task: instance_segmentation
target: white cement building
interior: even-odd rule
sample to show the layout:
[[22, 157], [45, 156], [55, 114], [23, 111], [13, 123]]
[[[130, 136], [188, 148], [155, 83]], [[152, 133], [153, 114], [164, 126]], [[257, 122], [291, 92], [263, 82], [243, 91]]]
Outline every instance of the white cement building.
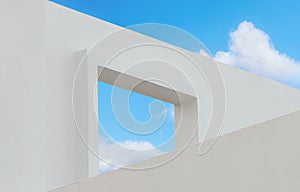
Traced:
[[[1, 23], [0, 38], [0, 86], [1, 90], [0, 107], [0, 192], [36, 192], [51, 191], [55, 192], [142, 191], [203, 191], [207, 192], [228, 191], [282, 191], [295, 192], [300, 190], [300, 141], [298, 136], [300, 132], [300, 91], [221, 63], [217, 63], [221, 76], [214, 77], [213, 60], [209, 58], [125, 29], [108, 41], [104, 41], [90, 49], [97, 41], [122, 28], [118, 26], [102, 21], [47, 1], [39, 0], [17, 1], [0, 1], [0, 19]], [[120, 169], [98, 176], [98, 159], [93, 152], [98, 148], [97, 115], [95, 111], [95, 84], [98, 80], [99, 71], [103, 70], [100, 80], [130, 89], [138, 84], [135, 91], [173, 103], [175, 107], [175, 151], [135, 164], [135, 168], [148, 167], [170, 159], [179, 152], [178, 156], [165, 164], [151, 169], [142, 170]], [[113, 52], [129, 46], [141, 44], [156, 44], [170, 49], [161, 49], [157, 46], [143, 46], [123, 54], [107, 66], [105, 64]], [[162, 60], [167, 58], [178, 71], [154, 61], [128, 69], [131, 64], [154, 57]], [[201, 142], [209, 145], [213, 137], [218, 136], [216, 143], [205, 155], [199, 155], [198, 150]], [[195, 70], [194, 65], [189, 65], [191, 60], [196, 61], [207, 76], [209, 82]], [[222, 112], [226, 113], [220, 135], [215, 127], [223, 122]], [[168, 83], [171, 88], [162, 83], [149, 80], [154, 77]], [[210, 120], [212, 120], [212, 131], [204, 134]], [[182, 71], [190, 75], [185, 79], [177, 78]], [[181, 55], [167, 50], [177, 50]], [[190, 81], [194, 87], [187, 86]], [[79, 131], [86, 144], [79, 136]], [[211, 91], [217, 94], [212, 96]]]

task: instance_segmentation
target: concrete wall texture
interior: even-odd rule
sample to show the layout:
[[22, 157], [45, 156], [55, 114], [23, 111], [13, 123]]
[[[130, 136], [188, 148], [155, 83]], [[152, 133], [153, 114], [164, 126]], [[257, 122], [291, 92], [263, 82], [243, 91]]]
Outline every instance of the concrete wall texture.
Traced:
[[[300, 111], [294, 113], [242, 129], [219, 137], [215, 146], [205, 156], [199, 156], [197, 152], [198, 145], [192, 145], [180, 156], [164, 166], [158, 168], [140, 171], [134, 170], [126, 170], [122, 169], [114, 171], [92, 178], [88, 179], [60, 189], [54, 190], [54, 192], [78, 192], [87, 191], [91, 192], [102, 191], [122, 191], [126, 192], [137, 191], [172, 191], [176, 192], [187, 191], [203, 191], [216, 192], [223, 191], [227, 192], [238, 191], [252, 192], [253, 191], [267, 191], [276, 192], [285, 191], [294, 192], [299, 191], [300, 185], [300, 170], [299, 163], [300, 157], [298, 133], [299, 134]], [[167, 158], [170, 153], [139, 163], [145, 165], [162, 158]]]
[[[203, 135], [205, 125], [198, 124], [199, 134], [182, 155], [164, 166], [146, 171], [119, 170], [93, 178], [97, 172], [97, 158], [90, 153], [78, 134], [73, 114], [72, 93], [74, 76], [79, 65], [86, 52], [96, 41], [117, 30], [122, 28], [46, 1], [31, 0], [24, 2], [10, 1], [0, 1], [0, 18], [2, 26], [0, 33], [0, 47], [2, 54], [0, 58], [0, 86], [1, 90], [0, 127], [1, 131], [0, 140], [0, 192], [28, 191], [32, 192], [49, 191], [75, 182], [82, 181], [56, 191], [184, 191], [299, 191], [299, 164], [300, 156], [296, 147], [300, 143], [297, 139], [300, 107], [300, 91], [237, 69], [224, 64], [218, 63], [223, 77], [227, 95], [226, 99], [227, 109], [222, 135], [210, 152], [203, 156], [198, 156], [196, 152], [198, 143], [216, 135]], [[212, 102], [208, 95], [208, 87], [200, 77], [193, 73], [193, 68], [179, 64], [187, 61], [182, 58], [167, 52], [162, 57], [168, 57], [171, 62], [181, 70], [188, 72], [195, 83], [196, 91], [201, 92], [201, 98], [182, 81], [170, 78], [164, 73], [170, 69], [162, 67], [159, 71], [154, 68], [145, 67], [125, 72], [133, 81], [155, 75], [169, 82], [186, 98], [192, 98], [191, 103], [177, 103], [173, 96], [168, 97], [168, 88], [158, 83], [151, 94], [147, 88], [141, 88], [140, 92], [176, 103], [176, 112], [185, 111], [185, 122], [177, 127], [182, 131], [175, 140], [179, 146], [193, 122], [188, 119], [198, 112], [196, 106], [201, 104], [203, 111], [208, 111], [201, 116], [206, 123]], [[82, 130], [89, 144], [97, 151], [97, 123], [91, 115], [93, 95], [93, 83], [98, 80], [98, 67], [104, 67], [100, 61], [106, 56], [98, 52], [100, 48], [96, 47], [84, 62], [85, 71], [80, 80], [80, 90], [84, 90], [75, 95], [79, 111], [88, 115], [80, 115], [79, 121], [86, 129]], [[112, 63], [110, 70], [116, 73], [122, 73], [129, 64], [158, 51], [152, 48], [143, 48], [123, 55]], [[172, 47], [173, 46], [131, 31], [125, 31], [119, 38], [136, 42], [158, 43]], [[177, 48], [198, 62], [204, 70], [209, 71], [211, 60], [198, 54]], [[173, 154], [166, 154], [138, 164], [145, 165], [167, 157]], [[108, 50], [118, 47], [120, 43], [117, 39], [109, 44]], [[130, 86], [130, 81], [123, 81], [120, 86]], [[152, 63], [153, 67], [159, 63]], [[161, 88], [167, 92], [160, 92]], [[106, 81], [112, 80], [106, 77]]]
[[46, 1], [33, 0], [25, 1], [11, 0], [13, 1], [0, 1], [0, 21], [1, 25], [0, 40], [0, 49], [1, 53], [0, 62], [0, 88], [1, 92], [0, 101], [0, 127], [1, 131], [0, 138], [1, 143], [0, 146], [0, 191], [6, 192], [23, 191], [42, 191], [46, 188], [44, 179], [45, 167], [44, 161], [45, 155], [45, 145], [44, 132], [46, 128], [45, 120], [47, 115], [45, 111], [46, 103], [45, 88], [44, 83], [45, 73], [44, 69], [46, 65], [45, 58], [44, 26], [45, 24], [45, 7]]

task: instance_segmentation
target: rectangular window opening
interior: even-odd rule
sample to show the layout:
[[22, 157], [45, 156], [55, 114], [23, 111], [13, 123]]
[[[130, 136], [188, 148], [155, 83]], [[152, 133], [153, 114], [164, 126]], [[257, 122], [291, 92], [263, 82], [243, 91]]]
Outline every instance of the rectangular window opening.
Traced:
[[122, 167], [131, 165], [174, 150], [174, 104], [135, 92], [131, 91], [99, 81], [98, 82], [98, 122], [99, 162], [98, 169], [100, 174]]

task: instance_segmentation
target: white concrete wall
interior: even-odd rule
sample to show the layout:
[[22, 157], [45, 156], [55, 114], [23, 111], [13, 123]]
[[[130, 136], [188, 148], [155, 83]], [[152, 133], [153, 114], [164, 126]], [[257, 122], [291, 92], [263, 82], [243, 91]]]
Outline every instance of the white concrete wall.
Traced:
[[[0, 34], [1, 45], [0, 70], [1, 101], [0, 115], [1, 140], [0, 191], [40, 191], [53, 189], [87, 177], [92, 174], [95, 167], [87, 162], [94, 162], [78, 135], [74, 120], [72, 108], [72, 90], [74, 74], [84, 50], [90, 47], [97, 40], [119, 28], [119, 27], [62, 7], [50, 2], [32, 0], [22, 2], [13, 0], [0, 2], [1, 29]], [[222, 64], [220, 66], [224, 76], [227, 90], [227, 115], [223, 133], [234, 131], [300, 109], [299, 91], [236, 69]], [[185, 52], [202, 63], [204, 68], [210, 66], [206, 63], [211, 61], [197, 54]], [[138, 41], [159, 42], [144, 36], [129, 32]], [[184, 87], [176, 81], [174, 85], [184, 93], [193, 94], [189, 89]], [[83, 94], [81, 98], [89, 98], [90, 94]], [[82, 122], [89, 122], [89, 118], [85, 116]], [[91, 133], [87, 131], [87, 136], [90, 140]], [[142, 73], [141, 79], [148, 73]], [[83, 101], [82, 106], [90, 101]], [[128, 61], [132, 59], [125, 55]]]
[[25, 1], [11, 0], [7, 1], [4, 0], [0, 2], [0, 85], [0, 185], [0, 192], [30, 192], [39, 192], [45, 190], [44, 172], [45, 170], [45, 149], [44, 147], [45, 141], [44, 137], [46, 112], [45, 107], [45, 82], [44, 84], [45, 66], [44, 54], [45, 48], [44, 44], [45, 6], [46, 1], [42, 0], [31, 0]]
[[[47, 153], [46, 170], [47, 189], [52, 189], [75, 181], [89, 176], [88, 166], [88, 156], [87, 149], [78, 134], [74, 119], [72, 107], [72, 91], [74, 76], [83, 52], [80, 52], [93, 44], [95, 39], [99, 38], [107, 34], [114, 29], [106, 25], [94, 25], [96, 21], [94, 18], [84, 16], [73, 11], [65, 9], [49, 1], [46, 11], [46, 52], [47, 68], [46, 95], [48, 95], [47, 104], [47, 120], [46, 139], [47, 143], [46, 148]], [[87, 95], [82, 95], [83, 98], [87, 98]], [[84, 105], [88, 101], [82, 101]], [[86, 119], [81, 121], [88, 121]]]
[[[88, 179], [60, 189], [55, 190], [52, 192], [82, 192], [87, 191], [91, 192], [106, 191], [139, 192], [168, 191], [178, 192], [187, 191], [196, 192], [200, 191], [211, 192], [237, 192], [241, 191], [246, 192], [260, 191], [275, 192], [287, 191], [292, 192], [298, 192], [300, 188], [300, 152], [299, 147], [300, 141], [298, 137], [300, 131], [299, 127], [300, 119], [300, 111], [253, 126], [219, 137], [216, 145], [204, 156], [199, 156], [197, 152], [198, 145], [191, 145], [182, 155], [163, 166], [151, 169], [143, 170], [132, 170], [120, 169], [92, 178]], [[145, 167], [150, 164], [169, 158], [177, 151], [147, 160], [138, 164]]]
[[[49, 189], [73, 182], [77, 180], [88, 176], [88, 171], [83, 169], [79, 172], [79, 167], [84, 166], [87, 170], [86, 160], [76, 161], [76, 157], [81, 154], [78, 150], [78, 145], [82, 146], [82, 142], [78, 137], [72, 113], [71, 94], [73, 79], [76, 68], [80, 60], [77, 54], [82, 50], [89, 48], [99, 39], [120, 28], [119, 27], [62, 7], [52, 3], [48, 3], [47, 10], [46, 26], [47, 48], [47, 70], [49, 77], [47, 83], [47, 94], [51, 96], [51, 100], [55, 100], [56, 102], [49, 101], [48, 109], [47, 136], [48, 142], [47, 184]], [[280, 116], [281, 116], [300, 109], [300, 91], [285, 86], [277, 83], [239, 70], [226, 65], [220, 64], [220, 67], [223, 74], [227, 91], [227, 115], [222, 133], [227, 133]], [[122, 68], [145, 55], [156, 50], [145, 50], [141, 49], [131, 54], [129, 51], [118, 60], [112, 66], [120, 66], [112, 69], [122, 72]], [[158, 41], [132, 32], [128, 32], [124, 35], [130, 35], [132, 39], [124, 38], [119, 41], [116, 39], [115, 44], [109, 44], [108, 48], [101, 51], [107, 51], [118, 48], [120, 42], [126, 45], [126, 42], [160, 42]], [[186, 54], [200, 62], [205, 70], [209, 71], [209, 66], [210, 60], [197, 54], [185, 51]], [[130, 71], [131, 75], [140, 79], [153, 74], [153, 68], [145, 68], [145, 70]], [[193, 97], [193, 93], [190, 88], [171, 79], [175, 88]], [[89, 61], [93, 67], [96, 62], [100, 63], [101, 59], [106, 56], [103, 52], [97, 52], [96, 56], [89, 55]], [[182, 63], [182, 58], [174, 57], [173, 61], [179, 68]], [[164, 70], [161, 69], [160, 77], [166, 78]], [[190, 73], [193, 74], [192, 69], [188, 69]], [[169, 55], [170, 59], [175, 55]], [[210, 111], [204, 107], [204, 111]], [[196, 86], [203, 85], [203, 83]]]
[[[156, 78], [165, 82], [171, 85], [179, 92], [197, 98], [200, 112], [205, 111], [200, 115], [200, 120], [199, 138], [204, 139], [205, 128], [209, 118], [207, 114], [213, 111], [210, 108], [214, 102], [210, 97], [210, 88], [217, 90], [220, 85], [212, 83], [209, 89], [204, 77], [198, 72], [196, 67], [186, 58], [179, 54], [175, 51], [157, 46], [143, 46], [128, 50], [112, 60], [108, 66], [103, 66], [110, 60], [112, 55], [125, 48], [138, 44], [157, 43], [155, 44], [166, 45], [177, 50], [181, 51], [197, 62], [209, 81], [219, 78], [213, 67], [215, 62], [210, 58], [204, 57], [199, 54], [183, 50], [151, 38], [129, 31], [125, 30], [117, 33], [108, 40], [96, 45], [89, 54], [89, 62], [93, 65], [97, 64], [103, 67], [107, 67], [118, 72], [128, 74], [139, 79]], [[298, 90], [259, 76], [240, 70], [225, 64], [217, 63], [223, 76], [226, 91], [226, 115], [223, 129], [221, 134], [229, 133], [236, 130], [268, 120], [300, 109], [300, 91]], [[151, 94], [155, 97], [155, 89], [150, 89], [148, 92], [144, 90], [143, 94]], [[225, 96], [218, 92], [213, 96], [217, 98]], [[212, 131], [206, 138], [214, 136], [215, 132]], [[156, 83], [162, 86], [168, 88], [167, 85]], [[160, 61], [168, 61], [170, 65]], [[166, 101], [173, 102], [172, 98]], [[150, 59], [157, 59], [158, 61], [154, 61]], [[182, 73], [188, 74], [185, 77]]]

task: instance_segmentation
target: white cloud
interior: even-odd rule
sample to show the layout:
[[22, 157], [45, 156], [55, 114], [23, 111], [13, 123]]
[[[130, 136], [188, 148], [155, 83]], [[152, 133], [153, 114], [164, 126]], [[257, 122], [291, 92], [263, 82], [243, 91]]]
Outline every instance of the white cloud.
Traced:
[[135, 163], [145, 160], [158, 155], [162, 153], [153, 146], [150, 142], [144, 141], [133, 141], [127, 140], [127, 141], [115, 143], [108, 143], [104, 141], [100, 142], [99, 143], [99, 156], [104, 159], [104, 161], [100, 159], [99, 160], [99, 173], [103, 173], [119, 168], [117, 167], [122, 167], [134, 164]]
[[220, 51], [216, 53], [215, 59], [224, 63], [228, 64], [244, 69], [248, 71], [289, 85], [295, 86], [300, 85], [300, 63], [291, 58], [285, 54], [281, 53], [275, 49], [272, 43], [268, 34], [261, 30], [257, 28], [250, 22], [245, 21], [240, 24], [236, 30], [230, 33], [229, 49], [230, 50], [226, 52]]

